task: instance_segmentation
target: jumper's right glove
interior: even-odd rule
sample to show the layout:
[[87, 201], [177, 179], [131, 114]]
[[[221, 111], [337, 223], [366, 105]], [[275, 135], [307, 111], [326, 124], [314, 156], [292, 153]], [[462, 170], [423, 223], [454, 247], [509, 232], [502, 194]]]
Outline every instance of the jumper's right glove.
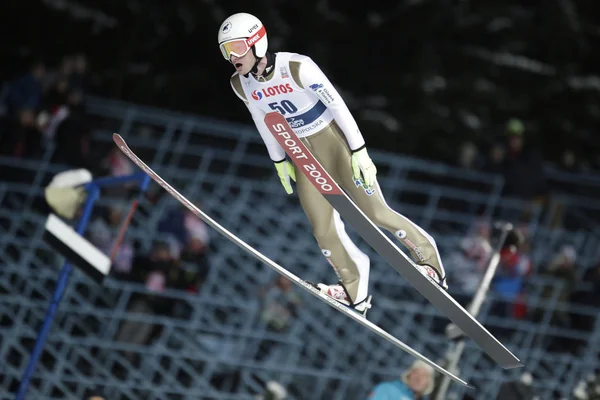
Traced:
[[377, 169], [368, 154], [365, 146], [352, 152], [351, 163], [352, 161], [353, 178], [355, 182], [358, 181], [367, 189], [371, 189], [376, 182]]
[[293, 193], [293, 189], [290, 182], [290, 177], [294, 182], [296, 181], [295, 170], [293, 164], [289, 161], [284, 159], [284, 160], [275, 163], [276, 169], [281, 182], [285, 190], [288, 195]]

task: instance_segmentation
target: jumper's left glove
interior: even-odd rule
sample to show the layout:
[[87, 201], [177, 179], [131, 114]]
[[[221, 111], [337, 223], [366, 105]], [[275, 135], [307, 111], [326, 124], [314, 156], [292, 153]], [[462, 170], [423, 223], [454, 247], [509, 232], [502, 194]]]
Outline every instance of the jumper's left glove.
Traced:
[[284, 159], [283, 161], [275, 162], [275, 166], [282, 185], [288, 195], [293, 193], [293, 189], [290, 181], [290, 177], [294, 182], [296, 181], [295, 170], [293, 164], [289, 161]]
[[366, 186], [366, 189], [370, 189], [375, 184], [377, 171], [376, 167], [369, 156], [366, 147], [362, 147], [352, 153], [352, 159], [353, 178], [356, 183], [357, 179], [362, 185]]

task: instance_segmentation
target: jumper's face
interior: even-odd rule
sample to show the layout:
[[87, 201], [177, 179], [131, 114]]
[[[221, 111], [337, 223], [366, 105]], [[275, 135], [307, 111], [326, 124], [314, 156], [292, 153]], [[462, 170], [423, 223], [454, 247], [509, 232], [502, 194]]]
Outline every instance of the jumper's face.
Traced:
[[247, 74], [252, 68], [256, 60], [246, 39], [235, 39], [222, 43], [220, 46], [221, 51], [225, 59], [228, 59], [234, 66], [237, 72], [243, 75]]
[[231, 56], [230, 60], [239, 74], [244, 75], [248, 74], [252, 69], [256, 62], [256, 58], [254, 56], [252, 51], [249, 51], [241, 57]]

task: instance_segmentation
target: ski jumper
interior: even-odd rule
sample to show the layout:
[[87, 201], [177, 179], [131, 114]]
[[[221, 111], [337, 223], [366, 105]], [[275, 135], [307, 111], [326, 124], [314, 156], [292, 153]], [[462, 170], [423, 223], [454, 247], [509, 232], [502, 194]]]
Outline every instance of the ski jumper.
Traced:
[[[286, 154], [265, 125], [263, 119], [267, 112], [278, 111], [285, 116], [290, 126], [332, 177], [371, 220], [376, 225], [391, 232], [408, 249], [416, 264], [433, 266], [443, 278], [445, 274], [435, 240], [420, 227], [388, 206], [377, 181], [369, 191], [354, 182], [351, 161], [352, 152], [365, 146], [365, 141], [354, 119], [340, 95], [314, 61], [310, 57], [294, 53], [280, 52], [275, 54], [275, 62], [271, 69], [258, 78], [251, 74], [240, 76], [236, 71], [231, 78], [232, 88], [238, 97], [245, 103], [264, 142], [271, 160], [276, 163], [286, 158]], [[354, 304], [361, 303], [368, 295], [370, 260], [349, 238], [339, 214], [302, 173], [296, 172], [296, 187], [301, 205], [312, 227], [312, 232], [323, 254], [333, 267]]]

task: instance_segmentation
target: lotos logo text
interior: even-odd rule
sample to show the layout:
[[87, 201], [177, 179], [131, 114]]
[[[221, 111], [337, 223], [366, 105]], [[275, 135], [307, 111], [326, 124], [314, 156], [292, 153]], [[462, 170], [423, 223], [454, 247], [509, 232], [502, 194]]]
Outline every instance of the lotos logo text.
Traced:
[[289, 83], [287, 84], [283, 84], [269, 87], [264, 89], [258, 90], [254, 90], [251, 95], [254, 100], [259, 100], [265, 97], [277, 96], [277, 95], [294, 92], [292, 87]]

